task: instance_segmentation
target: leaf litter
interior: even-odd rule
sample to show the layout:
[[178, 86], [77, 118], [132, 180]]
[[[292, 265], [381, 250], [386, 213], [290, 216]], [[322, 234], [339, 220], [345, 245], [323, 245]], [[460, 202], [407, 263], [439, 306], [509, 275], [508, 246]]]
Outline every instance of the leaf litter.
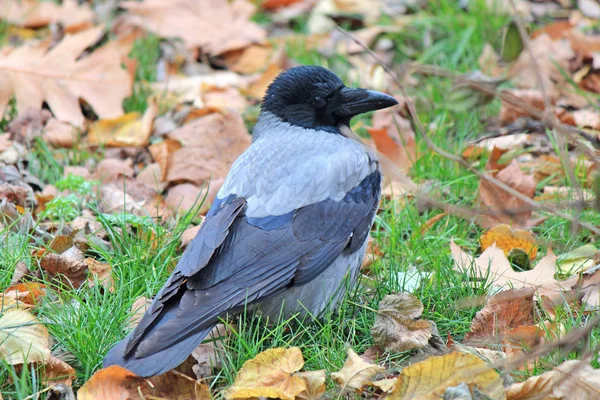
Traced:
[[[415, 52], [409, 40], [400, 50], [393, 42], [411, 21], [430, 9], [419, 2], [302, 0], [286, 1], [126, 1], [101, 11], [95, 3], [67, 0], [57, 3], [26, 0], [17, 3], [0, 0], [0, 19], [9, 24], [16, 40], [0, 49], [0, 106], [8, 123], [0, 135], [0, 236], [3, 241], [27, 236], [29, 253], [16, 260], [0, 296], [0, 359], [19, 368], [25, 363], [42, 368], [41, 385], [78, 393], [78, 398], [155, 398], [206, 399], [220, 391], [228, 398], [273, 397], [287, 399], [317, 399], [351, 391], [363, 397], [415, 398], [477, 398], [566, 398], [577, 390], [585, 400], [598, 393], [597, 377], [588, 359], [569, 360], [546, 371], [510, 385], [488, 364], [514, 360], [554, 339], [548, 330], [560, 332], [563, 312], [591, 312], [599, 306], [598, 250], [592, 233], [578, 249], [552, 248], [536, 227], [555, 214], [532, 206], [531, 201], [560, 206], [560, 201], [583, 201], [586, 208], [598, 194], [593, 187], [600, 116], [590, 98], [600, 92], [600, 40], [593, 32], [594, 6], [580, 1], [579, 10], [564, 8], [570, 18], [548, 23], [530, 35], [528, 46], [518, 34], [516, 16], [507, 27], [501, 50], [488, 43], [479, 60], [486, 75], [473, 71], [451, 85], [448, 109], [458, 113], [493, 105], [495, 95], [479, 91], [477, 84], [524, 103], [502, 101], [498, 115], [485, 122], [501, 136], [474, 144], [464, 151], [470, 163], [518, 193], [509, 193], [482, 178], [473, 211], [459, 214], [487, 230], [476, 238], [460, 238], [483, 251], [475, 258], [453, 242], [449, 243], [456, 273], [465, 275], [465, 288], [487, 279], [492, 289], [481, 302], [463, 342], [441, 339], [431, 309], [418, 298], [435, 275], [419, 264], [394, 273], [407, 293], [385, 293], [370, 327], [374, 344], [361, 357], [350, 347], [342, 369], [313, 370], [306, 368], [301, 350], [295, 347], [267, 349], [245, 363], [231, 384], [209, 389], [207, 378], [224, 368], [222, 360], [234, 335], [230, 325], [218, 325], [210, 341], [199, 346], [180, 369], [146, 380], [116, 366], [98, 370], [86, 381], [81, 379], [79, 363], [56, 355], [62, 338], [53, 338], [46, 327], [45, 306], [68, 294], [96, 290], [113, 297], [119, 289], [123, 265], [114, 265], [105, 257], [112, 252], [114, 233], [173, 238], [184, 247], [194, 237], [231, 164], [252, 142], [248, 127], [255, 121], [258, 102], [275, 75], [297, 62], [289, 54], [297, 41], [320, 57], [344, 56], [349, 67], [348, 80], [367, 87], [391, 92], [401, 100], [402, 111], [381, 111], [354, 125], [382, 155], [385, 183], [383, 205], [420, 196], [413, 173], [432, 158], [422, 144], [416, 122], [404, 105], [413, 100], [427, 109], [429, 99], [400, 97], [385, 69], [356, 42], [331, 30], [338, 24], [351, 27], [353, 35], [388, 63], [399, 51]], [[368, 294], [376, 293], [377, 277], [393, 256], [379, 238], [371, 242], [362, 270]], [[550, 115], [573, 130], [564, 154], [555, 150], [554, 137], [542, 115]], [[135, 54], [135, 44], [152, 34], [160, 40], [158, 59], [148, 63]], [[455, 224], [453, 209], [445, 209], [420, 227], [421, 237], [443, 224]], [[126, 330], [132, 329], [151, 300], [143, 296], [131, 301], [131, 315]], [[520, 14], [538, 20], [547, 3], [518, 1]], [[194, 226], [180, 236], [171, 233], [178, 215], [190, 211]], [[420, 84], [418, 70], [401, 78], [411, 91]], [[142, 91], [143, 104], [132, 109], [123, 100]], [[291, 31], [297, 17], [306, 18], [306, 31], [300, 34]], [[32, 156], [41, 147], [49, 156], [40, 167]], [[410, 364], [390, 362], [391, 355], [406, 354]], [[114, 13], [114, 24], [103, 25], [105, 12]], [[423, 185], [423, 191], [437, 197], [436, 186]], [[443, 121], [430, 121], [430, 131], [443, 127]], [[0, 390], [6, 399], [6, 384], [0, 384]], [[56, 169], [55, 177], [46, 176], [49, 169]], [[545, 91], [536, 85], [540, 77]], [[266, 16], [270, 23], [256, 22]], [[425, 34], [423, 41], [436, 40]]]

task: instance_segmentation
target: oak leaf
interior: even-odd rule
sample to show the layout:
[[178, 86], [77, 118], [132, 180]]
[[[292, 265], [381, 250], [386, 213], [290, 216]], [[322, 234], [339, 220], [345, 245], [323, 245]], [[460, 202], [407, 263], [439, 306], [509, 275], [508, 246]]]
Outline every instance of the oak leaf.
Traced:
[[225, 399], [264, 397], [276, 398], [286, 400], [292, 400], [300, 393], [307, 389], [304, 379], [294, 374], [304, 366], [304, 361], [300, 348], [294, 347], [288, 349], [282, 348], [269, 349], [259, 354], [253, 359], [245, 362], [238, 374], [234, 383], [225, 393]]
[[367, 363], [350, 348], [347, 351], [348, 357], [342, 369], [337, 372], [332, 373], [331, 377], [338, 385], [342, 386], [342, 390], [347, 390], [360, 391], [366, 386], [371, 384], [372, 379], [379, 373], [383, 372], [384, 368], [378, 365]]
[[471, 388], [475, 387], [488, 398], [498, 400], [505, 398], [502, 379], [499, 374], [476, 355], [454, 352], [443, 356], [433, 356], [423, 361], [409, 366], [403, 369], [392, 391], [389, 395], [388, 399], [409, 399], [416, 398], [424, 400], [436, 400], [444, 397], [444, 393], [447, 388], [456, 386], [464, 382]]
[[49, 334], [45, 326], [32, 315], [28, 312], [23, 310], [14, 309], [4, 313], [0, 317], [0, 358], [9, 364], [13, 365], [34, 362], [44, 362], [50, 358], [49, 339]]
[[30, 108], [40, 109], [45, 100], [57, 119], [81, 127], [85, 120], [79, 104], [80, 99], [84, 99], [94, 110], [100, 118], [115, 118], [122, 114], [122, 101], [131, 94], [131, 79], [127, 72], [121, 68], [121, 57], [129, 51], [131, 44], [126, 41], [113, 41], [98, 49], [88, 56], [80, 57], [84, 50], [96, 42], [102, 33], [102, 27], [97, 27], [75, 34], [67, 34], [55, 47], [49, 48], [50, 41], [22, 46], [9, 53], [4, 53], [0, 57], [0, 113], [4, 113], [11, 97], [15, 96], [17, 111], [21, 114]]
[[244, 48], [252, 44], [265, 42], [267, 32], [257, 24], [249, 20], [254, 7], [246, 7], [250, 4], [241, 0], [230, 2], [223, 0], [173, 0], [166, 2], [162, 0], [146, 0], [142, 2], [132, 1], [123, 1], [119, 6], [128, 10], [131, 15], [130, 23], [144, 28], [162, 37], [180, 37], [188, 48], [201, 48], [202, 52], [212, 55], [219, 55], [226, 52]]

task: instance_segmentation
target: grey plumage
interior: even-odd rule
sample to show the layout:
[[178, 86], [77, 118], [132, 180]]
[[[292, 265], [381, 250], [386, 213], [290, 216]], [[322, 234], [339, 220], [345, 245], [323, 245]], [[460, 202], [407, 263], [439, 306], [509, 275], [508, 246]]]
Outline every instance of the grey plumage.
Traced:
[[[254, 130], [253, 144], [233, 165], [208, 214], [206, 220], [173, 272], [134, 331], [107, 354], [103, 365], [119, 364], [142, 376], [159, 374], [175, 367], [184, 360], [217, 322], [219, 317], [238, 312], [246, 306], [256, 307], [272, 318], [297, 312], [317, 315], [340, 299], [344, 292], [339, 286], [347, 276], [351, 283], [356, 279], [379, 199], [381, 176], [377, 160], [361, 145], [341, 135], [337, 129], [337, 123], [346, 124], [353, 114], [392, 105], [396, 101], [386, 95], [340, 86], [340, 80], [328, 71], [311, 66], [289, 71], [271, 85], [265, 102], [270, 108], [264, 109]], [[281, 93], [288, 93], [287, 85], [301, 85], [297, 92], [301, 99], [288, 98]], [[304, 97], [303, 90], [312, 86], [306, 95], [319, 94], [315, 107]], [[330, 92], [328, 102], [321, 99]], [[278, 102], [278, 92], [285, 102]]]

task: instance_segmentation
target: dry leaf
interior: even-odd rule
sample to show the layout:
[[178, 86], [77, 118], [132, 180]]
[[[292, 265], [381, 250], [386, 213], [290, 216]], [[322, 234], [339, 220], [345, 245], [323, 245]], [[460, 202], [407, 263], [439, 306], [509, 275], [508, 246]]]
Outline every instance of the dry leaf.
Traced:
[[511, 329], [522, 326], [531, 326], [535, 324], [533, 309], [534, 311], [533, 298], [536, 288], [524, 288], [518, 290], [514, 289], [501, 292], [491, 297], [483, 309], [478, 312], [472, 321], [470, 330], [465, 337], [468, 340], [479, 339], [476, 341], [483, 343], [493, 337], [499, 337]]
[[123, 147], [142, 147], [147, 145], [151, 133], [153, 120], [156, 116], [158, 111], [158, 107], [156, 102], [151, 102], [143, 115], [137, 112], [131, 112], [114, 119], [102, 119], [94, 122], [89, 131], [88, 136], [89, 143], [96, 146]]
[[253, 359], [245, 362], [238, 374], [234, 383], [225, 393], [225, 399], [250, 398], [263, 396], [287, 400], [292, 400], [300, 393], [307, 389], [304, 379], [293, 374], [302, 368], [304, 362], [300, 348], [294, 347], [288, 349], [282, 348], [269, 349], [259, 354]]
[[[512, 95], [536, 109], [542, 111], [545, 109], [545, 104], [543, 96], [539, 90], [533, 89], [505, 89], [504, 91]], [[499, 121], [503, 126], [514, 122], [521, 117], [528, 117], [533, 116], [523, 109], [511, 105], [506, 102], [502, 102], [501, 110], [499, 117]]]
[[506, 288], [519, 288], [530, 287], [537, 288], [538, 295], [555, 295], [560, 293], [565, 290], [569, 290], [573, 285], [577, 283], [577, 278], [571, 278], [564, 281], [557, 281], [554, 277], [556, 270], [556, 255], [549, 248], [547, 255], [541, 259], [534, 269], [522, 272], [517, 272], [513, 270], [503, 251], [494, 245], [485, 250], [479, 257], [474, 259], [452, 241], [450, 245], [453, 258], [455, 262], [455, 267], [460, 271], [465, 271], [473, 275], [478, 278], [489, 276], [489, 280], [498, 286]]
[[372, 382], [372, 385], [377, 388], [387, 393], [391, 391], [394, 387], [397, 381], [397, 378], [391, 378], [389, 379], [383, 379], [376, 381]]
[[541, 398], [548, 399], [590, 400], [599, 398], [600, 393], [600, 370], [592, 368], [588, 360], [569, 360], [549, 371], [537, 376], [533, 376], [523, 382], [515, 383], [506, 388], [506, 400], [536, 400]]
[[342, 369], [337, 372], [331, 373], [331, 378], [345, 390], [360, 391], [365, 386], [371, 384], [371, 380], [379, 373], [383, 372], [384, 368], [378, 365], [371, 364], [366, 362], [361, 358], [350, 348], [347, 351], [348, 357]]
[[167, 180], [171, 182], [187, 181], [200, 185], [208, 181], [225, 178], [231, 165], [244, 150], [249, 146], [251, 139], [240, 115], [236, 113], [230, 113], [226, 115], [215, 113], [198, 119], [177, 129], [169, 134], [170, 138], [179, 141], [183, 147], [171, 154], [169, 159]]
[[408, 399], [437, 400], [444, 397], [444, 393], [447, 388], [459, 385], [464, 382], [468, 384], [470, 388], [476, 386], [481, 393], [493, 400], [504, 400], [504, 390], [501, 376], [476, 355], [456, 352], [441, 356], [433, 356], [423, 361], [404, 368], [398, 379], [394, 388], [387, 398], [392, 399]]
[[226, 52], [243, 48], [255, 43], [263, 43], [266, 38], [265, 30], [250, 20], [247, 12], [241, 12], [234, 4], [224, 0], [174, 0], [167, 2], [163, 0], [146, 0], [142, 2], [130, 1], [122, 1], [119, 6], [127, 9], [131, 15], [130, 23], [140, 26], [162, 37], [177, 37], [182, 39], [188, 48], [201, 48], [202, 52], [212, 55], [218, 55]]
[[46, 386], [65, 385], [70, 387], [76, 378], [76, 373], [75, 369], [65, 362], [52, 355], [50, 357], [43, 367], [43, 381]]
[[367, 246], [363, 260], [361, 266], [361, 271], [365, 272], [369, 270], [371, 265], [377, 260], [378, 260], [386, 254], [381, 250], [379, 246], [370, 235], [368, 238]]
[[37, 305], [42, 296], [46, 294], [46, 286], [37, 282], [25, 282], [23, 283], [13, 284], [6, 289], [3, 294], [5, 298], [9, 297], [19, 302], [25, 303], [27, 305], [33, 306]]
[[600, 114], [596, 111], [592, 109], [581, 109], [573, 112], [572, 113], [574, 120], [576, 126], [585, 128], [589, 128], [597, 130], [600, 129]]
[[176, 140], [168, 138], [164, 140], [153, 144], [149, 146], [148, 150], [149, 150], [153, 158], [158, 164], [160, 167], [161, 174], [159, 178], [162, 181], [166, 180], [167, 175], [168, 171], [168, 161], [172, 153], [173, 153], [181, 148], [181, 143]]
[[12, 365], [35, 362], [44, 362], [50, 358], [49, 339], [49, 334], [45, 326], [40, 322], [31, 314], [23, 310], [13, 309], [3, 313], [0, 317], [0, 359], [7, 363]]
[[182, 234], [180, 238], [181, 242], [181, 247], [185, 247], [194, 239], [201, 227], [201, 224], [196, 226], [192, 226], [186, 229]]
[[226, 88], [222, 89], [215, 89], [204, 92], [203, 97], [205, 107], [212, 111], [222, 112], [223, 111], [233, 111], [241, 114], [248, 108], [248, 103], [245, 97], [241, 94], [239, 90], [231, 88]]
[[269, 46], [252, 45], [237, 52], [232, 52], [225, 54], [225, 62], [228, 66], [229, 70], [242, 74], [250, 74], [259, 72], [267, 67], [273, 53], [273, 48]]
[[56, 147], [72, 148], [78, 139], [78, 135], [76, 129], [71, 125], [65, 122], [61, 122], [54, 118], [50, 118], [44, 127], [42, 136], [45, 141], [49, 144]]
[[266, 93], [267, 88], [271, 83], [283, 70], [277, 61], [270, 64], [264, 72], [255, 80], [251, 82], [247, 90], [247, 94], [252, 97], [259, 100], [263, 99]]
[[88, 267], [89, 273], [88, 283], [88, 287], [94, 287], [96, 279], [103, 287], [113, 293], [115, 292], [114, 282], [111, 275], [112, 271], [112, 266], [108, 264], [98, 261], [92, 258], [86, 258], [84, 261]]
[[132, 305], [131, 310], [131, 314], [129, 318], [128, 327], [132, 330], [138, 325], [141, 319], [150, 305], [152, 301], [143, 296], [141, 296], [136, 299]]
[[55, 23], [59, 23], [65, 28], [67, 32], [77, 30], [90, 25], [95, 18], [93, 11], [87, 3], [80, 4], [75, 0], [63, 0], [62, 3], [48, 2], [42, 2], [35, 0], [0, 0], [0, 18], [15, 25], [30, 28], [37, 28], [46, 26]]
[[296, 395], [296, 400], [317, 400], [322, 398], [325, 392], [326, 386], [325, 387], [326, 374], [326, 370], [317, 370], [319, 371], [299, 372], [294, 375], [301, 378], [305, 381], [306, 388], [305, 390]]
[[96, 372], [79, 390], [76, 397], [80, 400], [99, 400], [126, 399], [155, 398], [166, 398], [176, 400], [210, 400], [210, 395], [207, 386], [197, 381], [176, 372], [172, 372], [146, 379], [137, 376], [131, 372], [119, 366], [114, 365]]
[[456, 351], [464, 353], [468, 353], [476, 355], [486, 362], [491, 363], [498, 362], [508, 358], [505, 352], [497, 350], [491, 350], [486, 348], [480, 347], [476, 347], [465, 345], [458, 343], [452, 342], [452, 344], [448, 343], [448, 348], [452, 351]]
[[535, 238], [530, 232], [522, 230], [514, 230], [510, 228], [510, 226], [504, 224], [495, 227], [489, 230], [480, 237], [480, 241], [483, 251], [495, 243], [508, 257], [511, 250], [516, 249], [521, 249], [527, 254], [528, 254], [531, 260], [536, 259], [538, 248]]
[[96, 170], [93, 177], [105, 184], [124, 177], [133, 177], [133, 163], [131, 159], [119, 160], [121, 159], [107, 158], [109, 159], [104, 159], [98, 163]]
[[421, 319], [423, 311], [423, 306], [416, 296], [409, 293], [400, 293], [393, 295], [386, 295], [379, 304], [379, 310], [376, 316], [374, 325], [371, 331], [375, 344], [385, 349], [388, 349], [393, 352], [399, 352], [428, 347], [433, 334], [433, 322]]
[[[368, 129], [369, 133], [373, 139], [376, 147], [378, 151], [390, 159], [395, 165], [404, 170], [409, 169], [416, 160], [416, 152], [415, 135], [412, 129], [410, 121], [402, 117], [399, 113], [387, 110], [379, 110], [374, 113], [372, 122], [373, 128]], [[386, 175], [385, 169], [383, 174]]]
[[61, 254], [48, 254], [40, 260], [40, 266], [52, 279], [56, 279], [64, 284], [69, 285], [76, 289], [80, 287], [88, 279], [88, 268], [83, 254], [81, 250], [74, 246]]
[[[496, 214], [477, 217], [476, 222], [480, 225], [486, 227], [491, 227], [500, 224], [507, 224], [515, 228], [526, 227], [531, 224], [530, 218], [532, 213], [531, 208], [526, 202], [510, 194], [488, 181], [481, 179], [479, 187], [479, 201], [481, 205], [488, 208]], [[524, 174], [519, 167], [515, 160], [511, 161], [507, 166], [498, 165], [498, 160], [505, 151], [498, 148], [494, 148], [486, 165], [486, 170], [498, 180], [527, 197], [533, 199], [535, 192], [536, 184], [533, 176]]]
[[202, 204], [199, 211], [200, 214], [207, 212], [215, 198], [218, 191], [224, 180], [219, 180], [219, 182], [211, 182], [211, 183], [208, 193], [206, 193], [206, 186], [200, 188], [192, 184], [186, 183], [174, 186], [169, 191], [164, 203], [169, 209], [183, 213], [185, 213], [191, 210], [198, 205]]
[[101, 118], [115, 118], [122, 114], [122, 100], [131, 94], [131, 80], [126, 71], [121, 68], [121, 55], [129, 51], [130, 44], [122, 42], [112, 42], [98, 49], [88, 56], [79, 58], [83, 51], [98, 40], [104, 28], [98, 27], [77, 34], [69, 35], [49, 50], [48, 42], [20, 47], [7, 54], [0, 56], [0, 113], [4, 113], [10, 99], [15, 95], [17, 108], [20, 114], [31, 108], [40, 109], [45, 100], [56, 118], [79, 127], [83, 126], [84, 118], [78, 101], [83, 98]]

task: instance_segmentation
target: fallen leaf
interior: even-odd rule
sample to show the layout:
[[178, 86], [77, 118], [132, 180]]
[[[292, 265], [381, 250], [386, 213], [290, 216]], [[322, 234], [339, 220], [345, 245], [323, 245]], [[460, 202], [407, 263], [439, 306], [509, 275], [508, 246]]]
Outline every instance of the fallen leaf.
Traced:
[[[476, 222], [485, 227], [492, 227], [489, 225], [507, 224], [515, 228], [526, 227], [532, 223], [530, 220], [532, 213], [531, 207], [523, 200], [501, 189], [494, 184], [481, 178], [479, 188], [479, 201], [481, 205], [488, 208], [495, 215], [478, 216]], [[507, 165], [499, 165], [498, 162], [505, 150], [494, 148], [490, 156], [486, 165], [486, 171], [498, 180], [508, 186], [525, 196], [532, 199], [535, 193], [536, 184], [533, 176], [524, 174], [515, 160], [513, 160]]]
[[[230, 51], [244, 48], [252, 44], [265, 42], [266, 36], [265, 30], [257, 24], [249, 20], [250, 15], [246, 12], [240, 12], [236, 5], [225, 0], [173, 0], [167, 3], [162, 0], [146, 0], [142, 2], [126, 1], [121, 2], [119, 6], [126, 9], [132, 17], [130, 23], [143, 28], [165, 38], [174, 37], [182, 38], [187, 48], [201, 48], [202, 52], [215, 56]], [[238, 0], [237, 3], [244, 3]]]
[[150, 85], [156, 96], [164, 97], [167, 94], [171, 94], [180, 102], [192, 102], [195, 107], [203, 107], [201, 96], [204, 87], [219, 88], [241, 88], [245, 87], [246, 83], [245, 79], [239, 74], [229, 71], [217, 71], [209, 74], [193, 76], [179, 77], [175, 76], [163, 82], [155, 82]]
[[280, 8], [287, 7], [293, 4], [304, 0], [263, 0], [260, 5], [264, 9], [270, 11], [275, 11]]
[[491, 229], [484, 233], [480, 238], [480, 241], [483, 251], [493, 244], [502, 249], [507, 257], [512, 249], [521, 249], [533, 260], [536, 258], [538, 249], [537, 243], [534, 237], [530, 232], [522, 230], [512, 230], [509, 225], [502, 224]]
[[292, 400], [300, 393], [307, 389], [304, 379], [293, 374], [302, 368], [304, 362], [300, 348], [294, 347], [288, 349], [282, 348], [269, 349], [259, 354], [253, 359], [245, 362], [238, 374], [234, 383], [224, 394], [226, 399], [249, 398], [262, 396], [287, 400]]
[[248, 74], [257, 73], [265, 69], [269, 64], [269, 62], [273, 53], [273, 48], [269, 46], [252, 45], [244, 49], [234, 52], [230, 52], [224, 55], [226, 64], [229, 70], [242, 74]]
[[160, 167], [161, 174], [159, 177], [161, 181], [165, 181], [167, 177], [168, 171], [168, 161], [170, 157], [175, 151], [179, 150], [182, 146], [180, 142], [174, 139], [168, 138], [164, 140], [150, 145], [148, 149], [153, 158], [158, 164]]
[[259, 100], [263, 99], [266, 93], [268, 87], [271, 83], [283, 70], [277, 61], [269, 65], [266, 69], [256, 80], [252, 81], [246, 91], [248, 95], [254, 98]]
[[46, 386], [65, 385], [70, 387], [77, 376], [74, 368], [67, 363], [56, 357], [51, 355], [43, 367], [43, 381]]
[[416, 150], [415, 135], [412, 129], [410, 121], [403, 118], [399, 113], [387, 110], [379, 110], [374, 113], [372, 122], [373, 128], [368, 129], [369, 133], [374, 140], [377, 150], [386, 156], [400, 168], [405, 170], [410, 168], [416, 160]]
[[71, 125], [65, 122], [62, 122], [54, 118], [49, 119], [44, 128], [42, 136], [45, 141], [52, 146], [66, 148], [72, 148], [78, 139], [78, 135], [76, 129]]
[[571, 113], [574, 119], [575, 125], [579, 127], [595, 129], [596, 130], [600, 129], [600, 114], [596, 110], [592, 109], [579, 109], [581, 110], [576, 110]]
[[387, 379], [383, 379], [376, 381], [372, 382], [372, 385], [386, 393], [389, 393], [394, 387], [397, 381], [397, 378], [391, 378]]
[[301, 372], [297, 373], [294, 375], [301, 378], [305, 381], [306, 389], [295, 396], [295, 400], [317, 400], [323, 398], [326, 388], [325, 384], [326, 376], [326, 370], [319, 370], [315, 371]]
[[150, 305], [152, 301], [143, 296], [139, 296], [134, 302], [131, 307], [131, 314], [129, 318], [128, 326], [132, 331], [136, 327]]
[[169, 134], [170, 138], [179, 141], [183, 147], [172, 153], [169, 159], [167, 180], [171, 182], [187, 181], [200, 185], [210, 180], [224, 179], [228, 172], [231, 165], [237, 158], [250, 144], [251, 139], [240, 115], [236, 113], [230, 113], [226, 115], [215, 113], [198, 119], [177, 129]]
[[570, 276], [579, 273], [583, 273], [594, 268], [600, 261], [600, 254], [597, 248], [592, 244], [586, 244], [560, 256], [557, 261], [557, 272], [563, 276]]
[[88, 287], [92, 287], [95, 286], [95, 279], [107, 290], [112, 293], [116, 292], [115, 291], [114, 282], [111, 275], [112, 271], [112, 265], [98, 261], [92, 258], [86, 258], [84, 261], [88, 267], [89, 273], [88, 283]]
[[507, 356], [505, 352], [497, 350], [492, 350], [487, 348], [470, 346], [454, 342], [447, 347], [452, 351], [473, 354], [479, 357], [488, 363], [492, 363], [501, 361], [507, 358]]
[[370, 235], [368, 238], [367, 246], [360, 270], [364, 272], [369, 270], [371, 265], [377, 260], [384, 256], [385, 253], [381, 250], [379, 246]]
[[35, 362], [44, 362], [50, 358], [49, 339], [49, 334], [45, 326], [31, 314], [23, 310], [13, 309], [3, 313], [0, 317], [0, 359], [11, 365]]
[[158, 107], [156, 102], [151, 102], [143, 115], [137, 112], [131, 112], [114, 119], [102, 119], [93, 123], [88, 132], [88, 140], [91, 145], [97, 146], [122, 147], [142, 147], [147, 145], [151, 133], [153, 120], [156, 116], [158, 111]]
[[[545, 102], [542, 93], [536, 89], [505, 89], [504, 91], [510, 94], [535, 109], [542, 111], [545, 109]], [[500, 124], [505, 125], [515, 122], [518, 119], [522, 117], [531, 117], [532, 115], [522, 108], [516, 107], [506, 102], [502, 102], [499, 118]]]
[[121, 54], [130, 51], [122, 48], [131, 46], [122, 42], [111, 42], [85, 57], [80, 57], [83, 51], [98, 40], [104, 28], [98, 27], [75, 34], [67, 34], [60, 42], [50, 49], [48, 41], [38, 44], [23, 46], [0, 56], [0, 82], [3, 89], [0, 93], [0, 113], [4, 113], [10, 99], [14, 94], [18, 111], [20, 115], [30, 108], [40, 109], [45, 100], [57, 119], [68, 122], [77, 127], [82, 127], [84, 119], [79, 102], [80, 98], [86, 100], [100, 118], [115, 118], [122, 114], [122, 103], [125, 97], [130, 96], [132, 83], [126, 71], [121, 68]]
[[104, 184], [114, 181], [123, 177], [133, 177], [133, 163], [131, 159], [119, 160], [121, 159], [108, 158], [100, 161], [97, 166], [93, 178], [98, 180]]
[[424, 400], [437, 400], [444, 397], [444, 393], [447, 388], [459, 385], [464, 382], [468, 384], [470, 388], [475, 387], [484, 395], [493, 400], [504, 400], [504, 390], [501, 377], [495, 370], [491, 368], [480, 358], [472, 354], [454, 352], [443, 356], [434, 356], [415, 364], [410, 365], [403, 369], [392, 391], [388, 396], [389, 399], [407, 399], [416, 398]]
[[43, 284], [36, 282], [27, 282], [10, 285], [4, 292], [2, 296], [12, 298], [17, 301], [24, 303], [27, 305], [33, 306], [37, 305], [39, 301], [46, 293], [46, 288]]
[[371, 364], [366, 362], [361, 358], [350, 348], [347, 351], [348, 357], [342, 369], [337, 372], [331, 373], [331, 377], [336, 383], [342, 387], [342, 390], [350, 390], [358, 392], [366, 386], [371, 384], [371, 380], [379, 373], [383, 372], [384, 368], [378, 365]]
[[569, 360], [549, 371], [537, 376], [533, 376], [523, 382], [515, 383], [506, 388], [506, 400], [534, 400], [542, 398], [547, 399], [567, 399], [588, 400], [597, 399], [600, 393], [600, 370], [592, 368], [587, 358], [583, 360]]
[[241, 114], [248, 108], [248, 103], [245, 97], [241, 94], [239, 90], [231, 88], [225, 88], [223, 89], [215, 89], [207, 91], [203, 94], [203, 98], [205, 107], [212, 111], [222, 112], [223, 111], [233, 111]]
[[173, 371], [147, 379], [142, 378], [119, 366], [114, 365], [97, 371], [79, 390], [76, 397], [80, 400], [94, 400], [154, 398], [166, 398], [176, 400], [207, 400], [211, 398], [207, 386], [193, 379]]
[[0, 0], [0, 18], [18, 26], [29, 28], [40, 28], [55, 23], [59, 23], [69, 32], [91, 25], [95, 17], [94, 13], [87, 3], [80, 4], [75, 0], [65, 0], [60, 3], [50, 2], [41, 2], [34, 0]]
[[181, 247], [185, 247], [194, 239], [201, 227], [201, 224], [196, 226], [192, 226], [186, 229], [182, 234], [180, 238], [181, 242]]
[[198, 213], [204, 213], [209, 210], [210, 205], [215, 198], [218, 191], [223, 181], [221, 179], [219, 183], [212, 183], [207, 194], [206, 187], [200, 188], [190, 183], [186, 183], [174, 186], [169, 191], [164, 203], [169, 209], [183, 213], [188, 212], [199, 205], [202, 204]]
[[538, 295], [556, 295], [565, 290], [569, 290], [578, 280], [577, 276], [563, 281], [555, 280], [557, 256], [549, 248], [547, 253], [531, 271], [518, 272], [513, 270], [503, 250], [494, 245], [485, 250], [480, 256], [474, 259], [452, 241], [450, 245], [456, 269], [460, 271], [469, 273], [474, 278], [488, 277], [489, 281], [502, 288], [523, 288], [530, 287], [537, 288]]
[[61, 254], [48, 254], [43, 257], [40, 262], [40, 267], [53, 279], [77, 289], [88, 279], [88, 267], [85, 262], [85, 258], [81, 250], [74, 246]]
[[421, 319], [423, 311], [423, 306], [416, 296], [409, 293], [400, 293], [393, 295], [386, 295], [379, 304], [379, 310], [375, 318], [375, 322], [371, 331], [375, 344], [385, 349], [395, 352], [401, 352], [416, 349], [421, 349], [429, 346], [429, 342], [433, 335], [433, 323], [428, 320]]
[[466, 334], [465, 339], [472, 341], [476, 338], [478, 342], [485, 343], [492, 338], [502, 337], [508, 331], [514, 328], [522, 326], [531, 326], [535, 324], [534, 313], [533, 296], [535, 292], [535, 288], [524, 288], [518, 290], [514, 289], [501, 292], [491, 297], [483, 309], [477, 312], [471, 323], [470, 331]]

